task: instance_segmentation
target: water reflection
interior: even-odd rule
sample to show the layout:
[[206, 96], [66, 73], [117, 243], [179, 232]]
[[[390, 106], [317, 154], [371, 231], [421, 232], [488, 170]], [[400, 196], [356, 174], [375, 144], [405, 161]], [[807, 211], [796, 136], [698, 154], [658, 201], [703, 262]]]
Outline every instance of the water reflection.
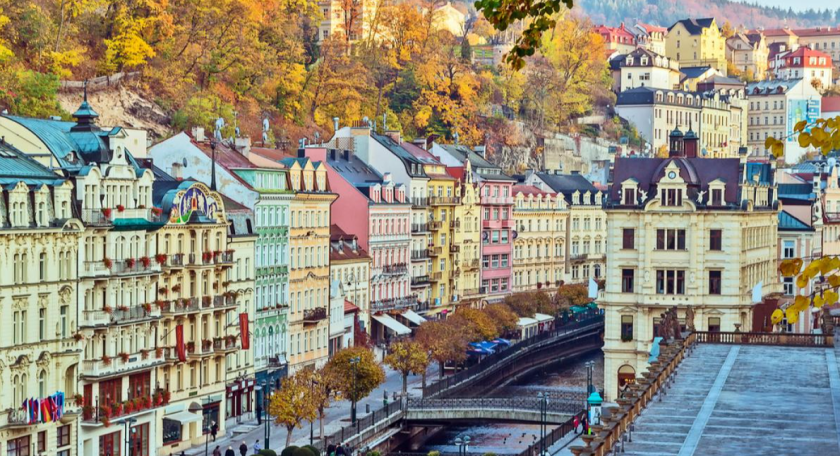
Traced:
[[[509, 424], [495, 424], [489, 423], [466, 426], [451, 426], [440, 432], [430, 439], [418, 450], [413, 451], [425, 452], [436, 451], [450, 453], [458, 453], [458, 447], [453, 443], [457, 437], [469, 436], [471, 440], [468, 452], [477, 453], [495, 453], [499, 455], [519, 454], [538, 439], [539, 433], [539, 425]], [[495, 397], [535, 396], [539, 392], [585, 391], [587, 379], [586, 361], [595, 361], [593, 382], [597, 389], [603, 389], [603, 353], [598, 351], [565, 363], [549, 365], [546, 368], [516, 382], [501, 388], [488, 395]]]

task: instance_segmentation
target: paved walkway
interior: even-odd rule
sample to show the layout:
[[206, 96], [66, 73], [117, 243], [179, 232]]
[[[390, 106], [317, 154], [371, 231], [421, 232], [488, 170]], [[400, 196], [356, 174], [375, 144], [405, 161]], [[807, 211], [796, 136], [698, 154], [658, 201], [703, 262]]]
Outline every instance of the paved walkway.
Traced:
[[[251, 420], [234, 427], [227, 427], [225, 435], [219, 435], [215, 443], [211, 441], [209, 447], [210, 454], [217, 444], [223, 450], [232, 445], [239, 455], [238, 447], [244, 440], [251, 449], [255, 441], [259, 439], [261, 447], [264, 443], [265, 423], [258, 426], [255, 420]], [[386, 373], [386, 381], [359, 403], [357, 407], [357, 414], [359, 418], [366, 416], [365, 410], [368, 404], [372, 412], [383, 406], [383, 393], [387, 391], [391, 403], [393, 392], [400, 392], [402, 388], [402, 380], [399, 373], [384, 366]], [[350, 420], [351, 403], [347, 401], [338, 401], [327, 409], [325, 414], [324, 431], [328, 435], [349, 424]], [[271, 448], [280, 450], [285, 448], [286, 436], [286, 428], [270, 424], [270, 440]], [[292, 444], [299, 446], [309, 444], [309, 422], [305, 422], [303, 428], [293, 430]], [[422, 393], [422, 377], [413, 375], [409, 377], [408, 391], [409, 395], [419, 397]], [[427, 372], [427, 384], [436, 381], [438, 376], [438, 365], [434, 363]], [[203, 444], [186, 450], [185, 455], [190, 456], [204, 455], [205, 449]], [[317, 440], [319, 433], [319, 424], [317, 419], [314, 423], [314, 435]]]
[[835, 349], [700, 344], [692, 355], [685, 360], [679, 369], [677, 380], [660, 402], [653, 402], [637, 419], [632, 443], [625, 445], [626, 454], [642, 456], [701, 455], [707, 456], [740, 455], [840, 455], [840, 441], [837, 410], [840, 410], [840, 374], [837, 369]]

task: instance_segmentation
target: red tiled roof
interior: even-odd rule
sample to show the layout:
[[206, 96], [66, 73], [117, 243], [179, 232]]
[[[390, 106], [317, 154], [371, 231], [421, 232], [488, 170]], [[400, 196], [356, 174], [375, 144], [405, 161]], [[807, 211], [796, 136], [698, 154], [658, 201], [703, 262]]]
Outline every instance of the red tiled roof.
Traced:
[[822, 97], [821, 108], [822, 112], [836, 112], [840, 111], [840, 96], [831, 96], [829, 97]]
[[282, 150], [260, 147], [252, 147], [251, 152], [273, 161], [278, 162], [286, 158], [295, 158], [294, 156], [287, 154]]
[[361, 309], [355, 305], [351, 302], [345, 299], [344, 304], [344, 312], [345, 314], [358, 312]]
[[637, 24], [642, 27], [644, 29], [649, 33], [656, 32], [663, 32], [661, 33], [667, 32], [667, 28], [665, 27], [642, 23]]
[[[801, 63], [795, 65], [791, 63], [785, 66], [792, 67], [812, 67], [814, 66], [827, 68], [832, 66], [832, 60], [830, 55], [820, 51], [812, 49], [806, 46], [801, 46], [796, 50], [788, 54], [784, 55], [785, 59], [791, 62], [794, 57], [801, 57]], [[806, 60], [811, 57], [825, 58], [825, 64], [821, 65], [817, 64], [813, 65]]]
[[460, 167], [447, 167], [446, 170], [448, 174], [455, 178], [459, 180], [463, 180], [464, 176], [464, 167], [462, 166]]
[[797, 36], [789, 29], [769, 29], [765, 30], [751, 30], [747, 33], [763, 33], [766, 37], [781, 36]]
[[[356, 236], [345, 232], [337, 225], [334, 224], [330, 226], [330, 261], [357, 260], [362, 260], [371, 258], [367, 252], [362, 247], [357, 244], [357, 247], [354, 251], [351, 246], [352, 241], [357, 240]], [[345, 241], [341, 250], [336, 249], [333, 243], [338, 243], [338, 241], [343, 239]]]
[[797, 29], [793, 30], [793, 33], [801, 37], [818, 36], [823, 36], [840, 35], [840, 28], [836, 27], [832, 27], [818, 27], [802, 29]]
[[543, 191], [535, 186], [529, 185], [517, 184], [519, 185], [514, 185], [512, 190], [513, 196], [521, 193], [527, 195], [536, 195], [551, 196], [555, 196], [555, 193]]

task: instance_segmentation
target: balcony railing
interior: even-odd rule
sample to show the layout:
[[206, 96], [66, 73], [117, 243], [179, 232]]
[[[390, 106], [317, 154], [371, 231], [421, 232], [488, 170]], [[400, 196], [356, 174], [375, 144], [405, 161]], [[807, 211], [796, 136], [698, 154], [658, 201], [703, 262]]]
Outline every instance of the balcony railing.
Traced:
[[441, 255], [443, 251], [442, 247], [435, 247], [433, 246], [429, 248], [429, 255], [433, 257], [436, 257]]
[[453, 205], [460, 204], [460, 197], [451, 197], [437, 196], [429, 197], [429, 203], [434, 206], [435, 205]]
[[401, 264], [386, 265], [381, 268], [381, 274], [388, 275], [402, 275], [407, 273], [408, 269], [406, 263], [399, 263]]
[[114, 309], [110, 309], [83, 310], [80, 323], [80, 327], [91, 327], [138, 322], [160, 318], [161, 310], [155, 305], [151, 304], [147, 306], [136, 306]]
[[214, 258], [215, 264], [230, 264], [234, 262], [234, 256], [232, 251], [226, 251], [224, 252], [219, 252], [215, 254]]
[[155, 409], [169, 404], [170, 398], [170, 394], [168, 391], [158, 388], [153, 394], [133, 397], [121, 402], [106, 401], [98, 399], [96, 401], [99, 405], [89, 404], [88, 401], [93, 402], [91, 399], [85, 399], [82, 415], [82, 421], [89, 424], [99, 422], [110, 422], [122, 417]]
[[496, 197], [482, 196], [480, 203], [482, 205], [513, 205], [513, 197]]
[[454, 221], [450, 221], [450, 228], [453, 229], [459, 229], [461, 225], [460, 222], [460, 220], [452, 220]]
[[823, 214], [825, 218], [828, 223], [840, 223], [840, 212], [827, 212]]
[[212, 347], [215, 352], [226, 352], [236, 350], [238, 347], [235, 338], [218, 338], [214, 339]]
[[411, 199], [411, 203], [413, 207], [417, 208], [421, 208], [428, 207], [429, 203], [429, 202], [428, 198], [424, 197], [412, 197]]
[[443, 225], [443, 222], [439, 221], [432, 221], [428, 223], [431, 230], [436, 231], [442, 229]]
[[474, 289], [464, 289], [463, 292], [463, 296], [472, 296], [476, 295], [481, 294], [480, 289], [476, 288], [472, 288]]
[[452, 253], [456, 253], [460, 252], [460, 245], [455, 244], [451, 244], [450, 247], [450, 252]]
[[442, 272], [434, 272], [429, 275], [429, 280], [432, 282], [439, 282], [442, 278]]
[[480, 260], [478, 259], [471, 259], [473, 260], [469, 260], [464, 263], [465, 267], [465, 269], [470, 270], [476, 270], [480, 268]]
[[428, 285], [429, 283], [429, 277], [428, 275], [424, 275], [422, 276], [412, 277], [411, 280], [411, 286], [419, 286]]
[[424, 260], [429, 258], [429, 252], [426, 248], [421, 250], [412, 250], [411, 255], [411, 259], [414, 260]]
[[194, 297], [192, 298], [188, 298], [169, 301], [162, 301], [160, 304], [162, 315], [175, 315], [201, 311], [199, 299]]
[[276, 356], [270, 356], [272, 357], [268, 357], [268, 366], [270, 369], [273, 368], [279, 368], [283, 367], [288, 364], [285, 361], [285, 355], [284, 357]]
[[772, 333], [750, 332], [713, 332], [695, 331], [697, 342], [704, 343], [714, 343], [748, 345], [771, 345], [782, 346], [819, 347], [834, 347], [833, 343], [834, 336], [830, 335], [803, 333]]
[[411, 228], [412, 233], [422, 233], [427, 232], [429, 231], [428, 226], [426, 223], [412, 223]]
[[112, 260], [112, 264], [110, 268], [112, 274], [120, 275], [143, 274], [141, 273], [154, 272], [152, 270], [153, 260], [149, 260], [145, 263], [139, 259], [126, 259], [122, 260]]
[[167, 266], [172, 267], [184, 267], [184, 254], [180, 253], [178, 254], [174, 254], [170, 255], [167, 259]]
[[99, 359], [85, 360], [82, 361], [81, 375], [88, 378], [96, 378], [148, 369], [152, 368], [165, 362], [162, 357], [158, 357], [153, 349], [148, 351], [131, 354], [126, 357], [118, 356], [103, 357]]
[[327, 318], [327, 312], [325, 307], [316, 307], [316, 308], [304, 310], [304, 314], [303, 319], [304, 323], [316, 324], [321, 321]]
[[112, 225], [115, 220], [139, 220], [156, 223], [167, 221], [162, 213], [158, 213], [155, 209], [147, 208], [124, 209], [121, 211], [117, 208], [105, 208], [103, 209], [83, 209], [81, 212], [82, 219], [86, 224], [103, 226]]
[[392, 310], [407, 309], [413, 309], [417, 304], [417, 297], [410, 297], [394, 298], [376, 301], [371, 304], [371, 310], [374, 312], [388, 311]]
[[215, 296], [213, 299], [213, 303], [214, 307], [219, 308], [223, 308], [227, 307], [236, 306], [236, 302], [233, 296]]

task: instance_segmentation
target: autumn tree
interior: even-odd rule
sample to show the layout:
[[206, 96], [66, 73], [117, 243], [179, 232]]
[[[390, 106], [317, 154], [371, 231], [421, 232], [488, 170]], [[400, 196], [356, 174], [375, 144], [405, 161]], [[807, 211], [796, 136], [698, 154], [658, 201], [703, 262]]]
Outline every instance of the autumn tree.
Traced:
[[323, 367], [314, 371], [311, 378], [312, 382], [311, 393], [313, 402], [317, 411], [319, 422], [319, 438], [324, 438], [324, 425], [325, 411], [333, 401], [340, 400], [341, 396], [340, 390], [342, 381], [339, 372], [334, 365], [328, 364]]
[[456, 321], [442, 320], [440, 321], [427, 321], [419, 326], [415, 339], [428, 350], [430, 358], [438, 363], [440, 368], [440, 378], [443, 378], [445, 362], [461, 363], [466, 359], [466, 352], [470, 339], [462, 324]]
[[504, 304], [510, 309], [519, 317], [533, 318], [537, 312], [537, 308], [536, 304], [530, 296], [530, 293], [515, 293], [505, 297]]
[[408, 375], [412, 373], [425, 375], [425, 372], [429, 364], [429, 354], [425, 347], [418, 342], [414, 341], [398, 341], [389, 347], [389, 354], [384, 358], [384, 363], [400, 373], [402, 377], [402, 393], [405, 397], [407, 393], [407, 387]]
[[480, 340], [491, 340], [499, 336], [499, 330], [495, 321], [490, 316], [490, 314], [482, 310], [466, 307], [461, 307], [455, 314], [449, 318], [454, 323], [461, 322], [465, 328], [470, 328], [469, 332], [472, 333], [471, 341], [476, 342]]
[[558, 289], [555, 295], [557, 299], [558, 307], [582, 306], [587, 304], [592, 301], [589, 297], [588, 288], [585, 284], [562, 284]]
[[317, 407], [313, 393], [314, 372], [310, 370], [301, 370], [291, 376], [284, 378], [280, 389], [271, 396], [268, 412], [275, 417], [275, 424], [284, 426], [287, 430], [286, 447], [291, 445], [293, 429], [302, 427], [302, 421], [314, 421], [317, 415]]
[[496, 325], [501, 335], [504, 335], [512, 332], [517, 329], [518, 319], [519, 317], [511, 310], [509, 306], [504, 303], [488, 304], [483, 310]]
[[[343, 397], [357, 402], [367, 396], [385, 380], [385, 373], [382, 367], [376, 362], [372, 351], [364, 347], [351, 347], [339, 351], [328, 362], [328, 367], [338, 380], [336, 390]], [[358, 358], [359, 362], [354, 365], [350, 360]]]

